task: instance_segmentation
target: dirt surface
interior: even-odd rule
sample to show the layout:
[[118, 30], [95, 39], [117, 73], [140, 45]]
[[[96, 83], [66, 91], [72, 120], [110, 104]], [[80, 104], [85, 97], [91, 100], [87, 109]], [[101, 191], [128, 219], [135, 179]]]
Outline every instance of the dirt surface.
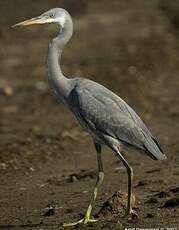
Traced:
[[[94, 80], [110, 88], [128, 102], [141, 116], [161, 145], [168, 157], [166, 161], [158, 162], [136, 152], [130, 150], [125, 155], [134, 170], [134, 180], [133, 191], [136, 196], [136, 209], [140, 219], [133, 221], [108, 213], [108, 218], [103, 218], [96, 223], [83, 226], [78, 226], [70, 229], [123, 229], [129, 227], [179, 227], [179, 166], [179, 57], [179, 5], [177, 0], [168, 1], [162, 0], [111, 0], [95, 1], [75, 0], [47, 1], [7, 0], [0, 2], [0, 12], [1, 16], [0, 29], [0, 136], [0, 179], [1, 183], [0, 196], [0, 229], [37, 229], [41, 230], [62, 229], [61, 223], [68, 221], [76, 220], [84, 214], [95, 182], [97, 163], [94, 149], [90, 137], [82, 130], [73, 116], [65, 107], [56, 100], [50, 91], [46, 79], [46, 54], [48, 41], [56, 32], [56, 27], [52, 25], [31, 27], [11, 30], [9, 26], [20, 21], [37, 15], [53, 7], [64, 7], [72, 14], [74, 21], [74, 37], [64, 51], [62, 69], [67, 76], [84, 76]], [[123, 166], [108, 148], [103, 148], [103, 157], [105, 173], [105, 179], [97, 200], [94, 210], [94, 214], [98, 213], [106, 200], [119, 190], [126, 192], [127, 188], [127, 175]]]

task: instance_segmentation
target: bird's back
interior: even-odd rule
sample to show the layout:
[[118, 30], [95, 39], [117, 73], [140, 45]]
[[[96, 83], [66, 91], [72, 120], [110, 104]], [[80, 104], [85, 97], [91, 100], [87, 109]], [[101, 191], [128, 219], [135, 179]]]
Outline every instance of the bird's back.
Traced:
[[138, 115], [136, 113], [128, 104], [115, 94], [111, 91], [103, 86], [93, 81], [79, 78], [73, 80], [74, 84], [74, 87], [70, 95], [70, 101], [72, 109], [82, 126], [88, 130], [92, 134], [93, 134], [101, 139], [106, 143], [110, 140], [114, 140], [124, 144], [131, 145], [145, 151], [154, 159], [162, 160], [166, 158], [161, 149], [159, 145]]

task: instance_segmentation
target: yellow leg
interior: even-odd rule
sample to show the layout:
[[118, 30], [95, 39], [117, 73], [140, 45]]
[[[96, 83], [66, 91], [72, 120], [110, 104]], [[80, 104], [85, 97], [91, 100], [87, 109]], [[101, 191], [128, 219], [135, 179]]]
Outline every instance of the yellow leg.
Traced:
[[94, 217], [91, 217], [91, 212], [95, 201], [97, 196], [99, 186], [101, 185], [104, 177], [103, 167], [102, 167], [101, 150], [101, 146], [95, 143], [96, 153], [97, 151], [98, 168], [98, 175], [97, 180], [95, 185], [94, 190], [91, 197], [90, 203], [88, 207], [85, 215], [84, 218], [81, 219], [75, 222], [69, 223], [64, 223], [63, 226], [66, 227], [74, 226], [82, 223], [85, 224], [89, 223], [90, 222], [94, 222], [98, 221], [92, 218]]
[[138, 217], [137, 213], [136, 211], [132, 209], [132, 188], [133, 174], [133, 170], [132, 168], [125, 159], [120, 152], [118, 147], [114, 147], [112, 148], [117, 154], [117, 155], [120, 159], [126, 168], [128, 176], [128, 197], [127, 204], [126, 215], [130, 217], [128, 218], [134, 217], [134, 216]]
[[[127, 168], [128, 178], [128, 201], [127, 206], [126, 215], [130, 217], [128, 218], [138, 217], [138, 216], [137, 212], [133, 209], [132, 208], [132, 203], [136, 203], [134, 202], [132, 202], [132, 186], [133, 176], [133, 172], [132, 168], [128, 165], [129, 166], [125, 168]], [[134, 198], [135, 200], [135, 197]]]

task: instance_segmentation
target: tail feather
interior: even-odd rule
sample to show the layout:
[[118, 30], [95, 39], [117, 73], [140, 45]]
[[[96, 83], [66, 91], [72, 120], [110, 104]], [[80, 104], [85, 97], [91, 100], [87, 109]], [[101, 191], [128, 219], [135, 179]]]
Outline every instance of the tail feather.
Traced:
[[164, 153], [159, 144], [153, 137], [147, 134], [144, 134], [145, 137], [144, 146], [147, 152], [150, 156], [152, 159], [159, 160], [163, 160], [167, 158], [167, 157]]

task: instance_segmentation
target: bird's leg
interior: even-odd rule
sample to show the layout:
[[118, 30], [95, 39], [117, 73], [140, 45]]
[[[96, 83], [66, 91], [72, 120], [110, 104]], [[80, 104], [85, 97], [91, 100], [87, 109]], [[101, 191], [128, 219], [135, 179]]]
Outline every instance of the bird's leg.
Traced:
[[126, 215], [130, 217], [130, 218], [136, 216], [136, 217], [138, 216], [136, 211], [132, 209], [133, 198], [135, 199], [136, 198], [132, 197], [132, 190], [133, 174], [133, 170], [132, 168], [125, 159], [122, 155], [119, 150], [119, 148], [115, 147], [113, 147], [114, 151], [118, 154], [117, 155], [120, 159], [126, 168], [128, 176], [128, 197], [127, 204]]
[[[132, 209], [132, 203], [134, 203], [135, 202], [135, 197], [132, 197], [132, 190], [133, 174], [133, 170], [127, 162], [126, 160], [127, 165], [126, 163], [126, 165], [128, 177], [128, 200], [126, 213], [130, 218], [133, 217], [138, 217], [137, 213], [136, 211]], [[133, 201], [134, 199], [134, 202], [131, 201]]]
[[97, 196], [99, 186], [102, 184], [104, 178], [104, 174], [103, 169], [101, 155], [101, 147], [100, 145], [95, 143], [96, 152], [97, 152], [98, 169], [98, 175], [94, 190], [91, 197], [90, 203], [87, 209], [85, 216], [87, 220], [90, 219], [92, 208]]
[[65, 227], [72, 226], [74, 226], [81, 223], [85, 224], [89, 222], [94, 222], [98, 221], [96, 220], [92, 217], [91, 216], [91, 212], [95, 201], [97, 196], [99, 186], [102, 184], [104, 176], [103, 168], [102, 164], [101, 153], [101, 145], [95, 143], [96, 152], [97, 152], [98, 170], [98, 175], [96, 183], [91, 197], [90, 203], [88, 207], [85, 215], [84, 218], [83, 218], [78, 221], [70, 223], [66, 223], [62, 225]]

